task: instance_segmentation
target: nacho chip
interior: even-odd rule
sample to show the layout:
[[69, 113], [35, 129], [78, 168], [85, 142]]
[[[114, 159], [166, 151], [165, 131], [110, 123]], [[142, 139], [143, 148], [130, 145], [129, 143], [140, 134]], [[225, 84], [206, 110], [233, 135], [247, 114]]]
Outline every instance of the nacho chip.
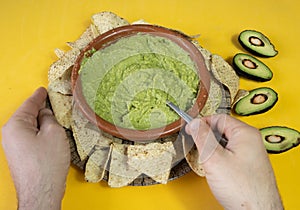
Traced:
[[165, 173], [155, 175], [151, 175], [151, 178], [158, 183], [165, 184], [167, 184], [168, 181], [170, 176], [170, 173], [171, 167], [170, 170], [163, 172]]
[[142, 24], [151, 24], [142, 19], [139, 20], [135, 21], [131, 23], [131, 25]]
[[178, 135], [178, 133], [175, 133], [175, 134], [168, 136], [163, 139], [164, 142], [168, 142], [169, 141], [173, 143], [174, 150], [176, 151], [174, 157], [173, 155], [172, 166], [173, 168], [176, 165], [185, 158], [183, 150], [182, 140], [181, 139]]
[[126, 20], [111, 12], [106, 11], [104, 12], [98, 13], [92, 16], [91, 18], [92, 22], [96, 27], [99, 33], [101, 34], [106, 32], [110, 30], [121, 26], [128, 25], [129, 25], [129, 22]]
[[205, 64], [209, 72], [210, 70], [211, 72], [211, 56], [212, 56], [211, 52], [204, 48], [199, 45], [198, 41], [194, 40], [192, 40], [192, 42], [198, 49], [202, 55], [205, 61]]
[[249, 94], [249, 91], [243, 89], [239, 89], [234, 99], [234, 103], [233, 101], [232, 106], [233, 108], [237, 102]]
[[[199, 153], [197, 149], [195, 143], [194, 145], [193, 143], [193, 141], [190, 136], [188, 136], [182, 135], [182, 139], [186, 156], [186, 160], [192, 170], [199, 176], [203, 177], [205, 176], [205, 172], [203, 169], [200, 158]], [[191, 146], [192, 144], [193, 144], [193, 146]]]
[[233, 102], [233, 101], [238, 91], [239, 87], [239, 78], [232, 67], [220, 56], [218, 55], [212, 55], [212, 71], [215, 78], [221, 83], [227, 87], [230, 93], [231, 101], [232, 104]]
[[75, 105], [72, 112], [72, 128], [74, 137], [79, 155], [82, 161], [83, 160], [91, 153], [91, 152], [95, 146], [96, 145], [104, 147], [109, 147], [112, 141], [109, 139], [103, 136], [100, 130], [94, 125], [87, 120], [78, 109]]
[[194, 145], [193, 149], [187, 154], [186, 159], [189, 165], [194, 172], [198, 175], [202, 177], [206, 176], [205, 175], [205, 172], [200, 161], [199, 154], [199, 153], [195, 145]]
[[141, 173], [126, 163], [128, 162], [127, 151], [128, 145], [124, 144], [118, 144], [114, 143], [111, 145], [113, 145], [109, 170], [109, 174], [108, 185], [111, 187], [121, 187], [126, 186], [135, 180]]
[[48, 89], [50, 89], [55, 92], [65, 95], [70, 95], [68, 96], [72, 95], [72, 93], [71, 82], [67, 80], [56, 80], [50, 83], [49, 84]]
[[105, 174], [105, 173], [112, 149], [112, 145], [108, 146], [110, 147], [100, 147], [102, 146], [95, 147], [96, 149], [88, 159], [85, 170], [85, 177], [86, 181], [95, 183], [101, 181], [103, 178]]
[[91, 24], [80, 37], [80, 38], [73, 42], [67, 42], [67, 46], [68, 44], [71, 48], [80, 49], [80, 50], [87, 46], [92, 40], [98, 36], [99, 36], [99, 33], [96, 28], [93, 24]]
[[134, 168], [141, 173], [146, 174], [154, 180], [161, 183], [167, 183], [170, 171], [172, 167], [172, 160], [176, 153], [172, 142], [167, 142], [163, 143], [150, 143], [142, 145], [141, 144], [137, 145], [128, 145], [128, 165]]
[[208, 97], [204, 107], [203, 108], [200, 113], [202, 117], [203, 116], [207, 116], [210, 115], [215, 114], [222, 101], [222, 88], [221, 86], [215, 79], [211, 78], [210, 83], [210, 88]]
[[49, 70], [48, 73], [48, 81], [51, 82], [52, 82], [58, 79], [63, 76], [63, 75], [67, 70], [73, 66], [81, 50], [74, 48], [67, 52], [58, 60], [51, 65]]
[[58, 58], [64, 57], [62, 56], [66, 53], [64, 51], [58, 48], [57, 47], [54, 51], [54, 52]]
[[71, 127], [71, 123], [72, 103], [72, 96], [67, 96], [52, 90], [51, 87], [51, 85], [48, 89], [48, 93], [50, 102], [52, 107], [53, 112], [59, 124], [68, 129]]

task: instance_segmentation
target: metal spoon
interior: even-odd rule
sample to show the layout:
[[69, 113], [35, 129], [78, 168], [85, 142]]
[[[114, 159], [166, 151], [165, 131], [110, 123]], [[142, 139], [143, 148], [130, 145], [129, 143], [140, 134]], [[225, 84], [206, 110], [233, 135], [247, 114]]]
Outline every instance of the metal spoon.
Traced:
[[171, 108], [181, 117], [188, 123], [190, 123], [193, 119], [192, 117], [183, 111], [177, 106], [171, 102], [167, 101], [166, 104]]
[[[180, 116], [188, 123], [192, 121], [193, 119], [192, 117], [183, 111], [177, 106], [171, 102], [167, 101], [166, 104], [171, 108]], [[217, 131], [213, 131], [216, 138], [219, 143], [224, 147], [226, 147], [226, 146], [228, 142], [228, 140], [224, 137], [226, 136], [224, 136]], [[191, 143], [190, 141], [189, 143]]]

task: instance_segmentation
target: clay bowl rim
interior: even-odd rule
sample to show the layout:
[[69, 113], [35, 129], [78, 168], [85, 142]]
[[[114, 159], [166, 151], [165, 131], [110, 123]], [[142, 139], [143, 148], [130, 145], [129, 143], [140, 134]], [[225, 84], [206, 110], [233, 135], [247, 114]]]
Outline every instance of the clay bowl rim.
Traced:
[[208, 91], [210, 87], [210, 76], [203, 57], [197, 47], [193, 44], [188, 36], [178, 31], [155, 25], [138, 24], [136, 25], [130, 25], [118, 27], [100, 35], [90, 42], [80, 53], [76, 60], [72, 70], [71, 79], [73, 95], [75, 104], [88, 120], [98, 127], [101, 130], [119, 138], [134, 141], [149, 141], [165, 137], [177, 132], [186, 124], [181, 118], [163, 127], [146, 130], [138, 130], [120, 127], [113, 124], [103, 119], [94, 112], [87, 103], [82, 92], [81, 80], [79, 79], [79, 71], [83, 58], [93, 49], [99, 50], [105, 47], [121, 38], [139, 33], [145, 33], [157, 36], [161, 36], [169, 39], [177, 44], [185, 50], [190, 55], [192, 60], [195, 62], [198, 73], [200, 76], [200, 80], [198, 88], [198, 92], [195, 104], [186, 112], [193, 117], [197, 116], [203, 108], [208, 97]]

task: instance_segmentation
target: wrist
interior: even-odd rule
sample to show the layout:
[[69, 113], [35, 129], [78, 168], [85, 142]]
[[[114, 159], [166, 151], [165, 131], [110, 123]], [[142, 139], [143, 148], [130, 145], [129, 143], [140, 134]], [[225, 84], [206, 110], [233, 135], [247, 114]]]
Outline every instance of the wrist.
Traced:
[[18, 210], [41, 210], [39, 209], [48, 210], [57, 210], [61, 209], [61, 202], [63, 195], [64, 192], [57, 192], [57, 191], [53, 185], [54, 184], [44, 184], [48, 182], [41, 183], [37, 182], [33, 182], [35, 183], [28, 183], [22, 187], [17, 187], [18, 205]]

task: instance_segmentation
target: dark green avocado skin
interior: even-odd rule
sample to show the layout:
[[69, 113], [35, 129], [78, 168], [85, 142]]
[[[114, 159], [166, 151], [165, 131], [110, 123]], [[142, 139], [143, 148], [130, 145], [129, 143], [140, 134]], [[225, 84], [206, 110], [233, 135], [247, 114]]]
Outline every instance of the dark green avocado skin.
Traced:
[[[272, 104], [268, 106], [263, 109], [256, 111], [254, 111], [248, 114], [242, 113], [237, 109], [239, 108], [237, 108], [240, 101], [244, 99], [243, 98], [235, 104], [234, 110], [236, 114], [240, 115], [241, 116], [249, 116], [253, 115], [260, 114], [264, 113], [268, 111], [272, 108], [274, 107], [278, 100], [278, 95], [275, 91], [274, 93], [275, 98]], [[256, 91], [256, 90], [260, 88], [258, 88], [251, 91]], [[259, 95], [259, 92], [258, 93]]]
[[[263, 54], [256, 51], [244, 44], [244, 42], [241, 38], [241, 35], [244, 31], [243, 32], [239, 34], [238, 40], [241, 46], [245, 49], [252, 54], [256, 56], [268, 58], [269, 57], [273, 57], [277, 55], [278, 53], [279, 52], [274, 49], [276, 52], [276, 54], [271, 56], [269, 55]], [[268, 38], [264, 35], [263, 35], [269, 42], [269, 44], [273, 46]], [[244, 30], [249, 32], [247, 33], [251, 33], [251, 31], [256, 32], [258, 31], [252, 30], [246, 30]], [[258, 33], [260, 33], [259, 31]]]
[[[285, 152], [293, 148], [298, 146], [300, 143], [300, 139], [297, 139], [297, 141], [292, 143], [291, 146], [286, 148], [287, 149], [275, 150], [271, 150], [266, 147], [266, 151], [271, 154], [277, 154]], [[299, 132], [291, 128], [290, 128], [283, 126], [271, 126], [269, 127], [268, 127], [260, 129], [260, 131], [262, 130], [275, 128], [278, 129], [288, 129], [299, 133]], [[263, 137], [264, 139], [264, 136]]]
[[[268, 111], [272, 108], [274, 107], [278, 100], [278, 98], [276, 98], [276, 99], [272, 105], [268, 107], [265, 108], [265, 109], [258, 111], [247, 114], [237, 114], [243, 116], [248, 116], [260, 114], [264, 113]], [[237, 112], [236, 110], [235, 112]]]
[[270, 56], [259, 53], [256, 51], [250, 48], [246, 45], [244, 44], [240, 38], [239, 36], [239, 40], [238, 38], [240, 44], [241, 44], [242, 47], [252, 54], [256, 56], [268, 58], [269, 57], [273, 57], [275, 56]]
[[266, 148], [266, 151], [270, 154], [279, 154], [287, 151], [293, 148], [298, 146], [300, 143], [300, 142], [298, 142], [294, 144], [290, 147], [283, 150], [270, 150]]
[[[268, 79], [253, 75], [249, 74], [248, 74], [245, 72], [241, 70], [240, 69], [234, 61], [232, 63], [232, 65], [238, 75], [248, 79], [253, 80], [259, 82], [264, 82], [269, 81], [273, 78], [272, 77], [268, 78]], [[232, 59], [234, 60], [234, 58]]]
[[240, 76], [248, 79], [251, 80], [259, 82], [264, 82], [272, 80], [270, 79], [266, 79], [259, 77], [258, 77], [254, 75], [247, 74], [244, 72], [239, 70], [239, 69], [233, 62], [233, 67], [236, 71], [236, 73]]
[[287, 151], [299, 145], [299, 142], [297, 145], [293, 145], [293, 146], [284, 150], [280, 150], [276, 151], [274, 150], [270, 150], [266, 149], [267, 153], [272, 154], [279, 154]]

